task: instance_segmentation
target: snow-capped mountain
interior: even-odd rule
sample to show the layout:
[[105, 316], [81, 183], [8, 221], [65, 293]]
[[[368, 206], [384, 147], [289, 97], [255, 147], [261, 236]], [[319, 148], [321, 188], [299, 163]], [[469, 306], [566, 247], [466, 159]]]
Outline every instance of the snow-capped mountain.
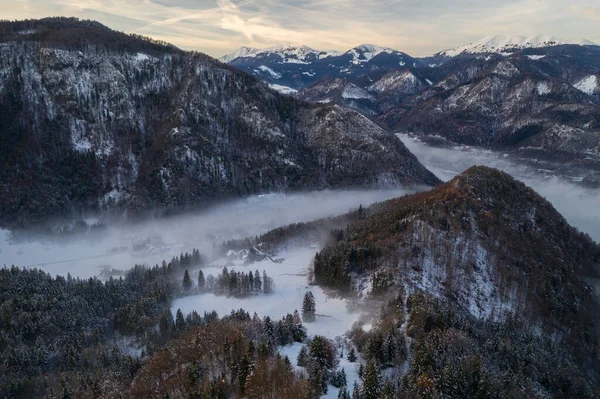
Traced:
[[413, 68], [421, 65], [420, 61], [404, 53], [393, 49], [367, 44], [363, 44], [342, 53], [331, 51], [319, 51], [300, 45], [275, 47], [263, 49], [255, 49], [243, 47], [232, 53], [221, 58], [222, 61], [256, 76], [281, 89], [282, 92], [290, 93], [290, 88], [296, 90], [301, 89], [325, 77], [330, 78], [354, 78], [375, 71], [387, 72], [394, 69], [408, 67]]
[[[329, 105], [314, 106], [277, 94], [262, 82], [199, 53], [183, 51], [168, 45], [113, 31], [99, 24], [63, 18], [0, 23], [0, 134], [2, 166], [0, 170], [0, 222], [26, 222], [36, 217], [68, 212], [80, 208], [94, 209], [125, 208], [133, 212], [156, 207], [175, 210], [229, 197], [274, 190], [351, 186], [384, 186], [404, 183], [435, 184], [439, 180], [421, 165], [398, 139], [356, 111]], [[312, 53], [300, 47], [295, 54], [306, 59]], [[24, 25], [35, 32], [26, 36], [18, 34]], [[276, 75], [265, 66], [264, 73]]]
[[261, 49], [246, 47], [242, 47], [235, 51], [220, 58], [220, 61], [227, 63], [239, 58], [249, 58], [266, 57], [273, 55], [280, 57], [282, 63], [307, 63], [314, 60], [315, 58], [320, 59], [339, 55], [339, 53], [334, 51], [319, 51], [303, 45], [282, 45], [284, 46], [279, 46]]
[[567, 45], [558, 47], [530, 48], [515, 50], [508, 54], [488, 54], [484, 56], [455, 57], [442, 66], [429, 69], [439, 73], [432, 85], [426, 87], [414, 96], [384, 105], [380, 104], [380, 120], [391, 130], [408, 132], [423, 137], [443, 137], [454, 143], [492, 147], [519, 151], [523, 157], [558, 162], [571, 162], [592, 171], [600, 166], [600, 46]]
[[451, 49], [440, 52], [436, 55], [447, 57], [453, 57], [465, 53], [475, 54], [484, 53], [499, 53], [508, 52], [521, 49], [530, 48], [541, 48], [567, 44], [586, 45], [593, 45], [595, 44], [585, 39], [577, 42], [566, 41], [549, 35], [541, 35], [526, 37], [520, 36], [498, 35], [496, 36], [487, 36], [477, 41]]

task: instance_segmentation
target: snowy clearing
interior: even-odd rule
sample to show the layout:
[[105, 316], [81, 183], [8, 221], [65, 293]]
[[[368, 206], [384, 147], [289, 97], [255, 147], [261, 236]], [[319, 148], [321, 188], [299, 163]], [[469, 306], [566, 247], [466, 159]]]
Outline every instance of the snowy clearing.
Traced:
[[[263, 270], [275, 280], [275, 291], [269, 295], [259, 295], [247, 298], [238, 298], [201, 294], [180, 298], [174, 301], [171, 309], [174, 316], [179, 308], [185, 314], [196, 310], [201, 316], [204, 312], [217, 311], [220, 317], [242, 308], [252, 315], [254, 311], [261, 317], [269, 316], [274, 320], [279, 320], [283, 316], [296, 310], [301, 311], [303, 298], [306, 291], [311, 291], [315, 298], [317, 318], [314, 323], [304, 323], [309, 336], [322, 335], [332, 340], [345, 334], [360, 317], [361, 313], [348, 313], [345, 299], [328, 297], [323, 289], [317, 286], [308, 286], [307, 281], [307, 271], [317, 249], [313, 248], [300, 248], [280, 253], [277, 256], [285, 259], [281, 264], [267, 260], [244, 266], [243, 261], [236, 261], [236, 266], [228, 266], [228, 270], [244, 271]], [[354, 382], [358, 380], [358, 363], [349, 363], [345, 357], [340, 362], [339, 369], [344, 368], [347, 375], [348, 388], [352, 389]], [[296, 343], [279, 349], [282, 355], [287, 355], [294, 366], [298, 369], [297, 362], [298, 353], [303, 344]], [[211, 266], [201, 268], [205, 276], [219, 274], [223, 266]], [[329, 385], [328, 392], [323, 398], [337, 398], [339, 390]], [[191, 272], [192, 281], [197, 278], [198, 269]]]

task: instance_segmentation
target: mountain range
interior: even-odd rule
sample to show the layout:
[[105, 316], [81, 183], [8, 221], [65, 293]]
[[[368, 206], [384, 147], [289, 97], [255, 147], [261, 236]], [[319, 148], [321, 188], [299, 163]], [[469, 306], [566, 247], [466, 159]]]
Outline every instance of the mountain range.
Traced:
[[507, 152], [514, 152], [517, 157], [549, 165], [581, 169], [588, 184], [600, 185], [600, 47], [586, 40], [572, 44], [550, 36], [521, 37], [517, 36], [494, 36], [423, 58], [414, 58], [398, 51], [369, 45], [360, 46], [345, 53], [303, 52], [307, 54], [321, 54], [320, 58], [303, 58], [302, 63], [289, 62], [294, 56], [285, 48], [249, 52], [230, 59], [230, 64], [256, 75], [273, 87], [308, 102], [344, 105], [357, 110], [391, 131], [411, 134], [438, 145], [476, 145]]
[[435, 184], [440, 181], [421, 165], [396, 137], [356, 111], [333, 105], [312, 105], [272, 91], [255, 78], [202, 54], [182, 51], [169, 44], [114, 31], [96, 22], [64, 18], [52, 18], [40, 20], [0, 23], [0, 139], [3, 143], [0, 179], [0, 213], [3, 222], [23, 224], [42, 216], [64, 214], [79, 209], [102, 210], [118, 208], [134, 214], [152, 209], [168, 211], [205, 205], [220, 199], [275, 190], [317, 189], [331, 187], [387, 187], [401, 184]]

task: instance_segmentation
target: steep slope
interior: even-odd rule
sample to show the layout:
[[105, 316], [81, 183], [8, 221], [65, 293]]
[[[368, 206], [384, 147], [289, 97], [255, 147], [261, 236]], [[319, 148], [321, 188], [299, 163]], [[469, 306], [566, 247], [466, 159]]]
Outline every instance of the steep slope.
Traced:
[[543, 49], [518, 51], [508, 56], [494, 55], [472, 58], [460, 57], [438, 68], [446, 73], [436, 84], [404, 102], [392, 105], [380, 115], [384, 123], [393, 130], [410, 132], [416, 135], [438, 135], [460, 144], [473, 144], [506, 149], [515, 149], [531, 153], [535, 156], [563, 162], [574, 162], [596, 169], [600, 164], [600, 99], [597, 82], [599, 74], [600, 46], [560, 46]]
[[[455, 386], [445, 386], [443, 375], [433, 372], [439, 366], [440, 374], [447, 361], [455, 367], [462, 362], [461, 351], [475, 350], [479, 355], [480, 372], [486, 371], [488, 383], [499, 390], [495, 395], [517, 397], [594, 397], [600, 386], [597, 364], [600, 308], [598, 296], [587, 282], [588, 278], [598, 278], [600, 270], [600, 247], [586, 235], [577, 231], [545, 200], [529, 188], [504, 173], [484, 167], [473, 167], [451, 181], [428, 192], [388, 201], [366, 210], [363, 218], [345, 229], [334, 232], [328, 246], [314, 257], [315, 283], [346, 290], [358, 290], [357, 284], [368, 276], [371, 294], [387, 294], [395, 301], [384, 314], [404, 313], [395, 326], [415, 338], [416, 350], [442, 351], [433, 365], [416, 352], [410, 360], [410, 368], [415, 367], [415, 379], [421, 372], [431, 379], [431, 386], [447, 393], [466, 382], [458, 379]], [[548, 358], [568, 368], [568, 375], [559, 376], [547, 362]], [[516, 370], [528, 373], [518, 388], [511, 381]], [[527, 354], [512, 351], [524, 347], [516, 339], [520, 335], [529, 347]], [[495, 346], [506, 339], [515, 339], [513, 348]], [[459, 339], [455, 347], [444, 339]], [[412, 388], [403, 384], [399, 389], [405, 393]], [[519, 357], [523, 363], [510, 363]], [[449, 352], [442, 352], [445, 344]]]
[[62, 213], [82, 208], [90, 209], [124, 207], [135, 212], [156, 207], [172, 210], [199, 205], [221, 198], [271, 190], [355, 186], [378, 186], [403, 183], [435, 184], [439, 181], [415, 159], [402, 144], [358, 113], [330, 106], [313, 106], [277, 94], [252, 77], [201, 54], [184, 52], [166, 44], [116, 32], [94, 22], [57, 18], [42, 20], [0, 24], [0, 138], [3, 143], [0, 188], [0, 214], [3, 222], [26, 222], [40, 216]]
[[296, 97], [304, 101], [315, 103], [321, 103], [342, 105], [356, 109], [367, 115], [371, 115], [376, 113], [376, 97], [371, 93], [345, 78], [332, 78], [330, 79], [324, 79], [302, 90], [296, 94]]
[[227, 63], [262, 79], [271, 84], [296, 89], [302, 89], [322, 79], [339, 78], [346, 78], [351, 79], [375, 71], [389, 71], [403, 67], [412, 68], [422, 65], [420, 61], [402, 52], [388, 48], [367, 44], [362, 44], [343, 53], [313, 50], [305, 46], [285, 46], [263, 49], [254, 49], [242, 48], [231, 54], [225, 56], [220, 59]]
[[420, 92], [426, 87], [432, 84], [428, 79], [416, 76], [410, 69], [399, 69], [388, 72], [378, 70], [355, 79], [339, 78], [323, 79], [303, 89], [294, 95], [298, 98], [309, 102], [337, 104], [356, 109], [369, 116], [374, 116], [384, 110], [399, 104], [405, 99]]

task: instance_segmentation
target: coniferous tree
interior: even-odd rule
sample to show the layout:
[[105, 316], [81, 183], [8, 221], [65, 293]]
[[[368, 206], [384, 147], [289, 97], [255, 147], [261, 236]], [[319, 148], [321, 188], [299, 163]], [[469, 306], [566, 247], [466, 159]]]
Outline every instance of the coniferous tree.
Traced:
[[183, 289], [185, 292], [189, 292], [191, 290], [192, 286], [192, 281], [189, 275], [189, 273], [187, 269], [186, 269], [184, 273], [183, 282], [182, 287], [183, 285]]
[[353, 386], [352, 399], [361, 399], [360, 390], [357, 382], [355, 381]]
[[346, 387], [342, 387], [339, 392], [338, 395], [338, 399], [351, 399], [350, 393]]
[[356, 362], [357, 358], [354, 347], [353, 349], [352, 347], [349, 352], [347, 358], [350, 363]]
[[306, 367], [308, 362], [308, 351], [306, 346], [302, 346], [299, 352], [297, 359], [297, 365], [301, 367]]
[[182, 309], [178, 309], [176, 315], [176, 317], [175, 326], [178, 331], [184, 331], [186, 326], [185, 319], [181, 310]]
[[202, 270], [199, 271], [198, 280], [198, 289], [199, 291], [203, 291], [206, 285], [206, 283], [204, 275], [202, 271]]
[[316, 307], [314, 297], [311, 291], [307, 291], [305, 295], [303, 300], [302, 313], [302, 317], [304, 322], [314, 322], [316, 318]]
[[379, 372], [374, 362], [368, 361], [364, 371], [362, 379], [363, 383], [361, 393], [362, 399], [380, 399], [381, 391], [381, 385]]

